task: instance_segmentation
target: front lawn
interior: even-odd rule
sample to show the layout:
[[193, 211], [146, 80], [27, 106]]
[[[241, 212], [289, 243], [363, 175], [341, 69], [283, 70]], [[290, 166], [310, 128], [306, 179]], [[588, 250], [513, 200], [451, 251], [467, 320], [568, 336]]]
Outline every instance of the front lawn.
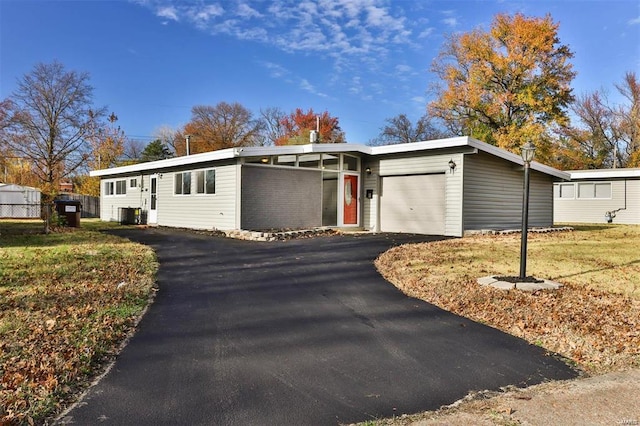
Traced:
[[495, 327], [566, 357], [589, 374], [640, 366], [640, 226], [608, 225], [589, 226], [575, 226], [575, 231], [545, 234], [529, 234], [527, 274], [560, 282], [565, 286], [559, 291], [524, 292], [515, 290], [505, 291], [478, 285], [475, 279], [489, 275], [519, 275], [520, 235], [490, 236], [476, 236], [425, 244], [407, 245], [391, 249], [376, 260], [376, 265], [383, 276], [407, 294], [434, 304], [452, 312]]
[[82, 229], [61, 228], [48, 235], [41, 234], [42, 221], [0, 221], [0, 424], [19, 424], [42, 423], [61, 409], [111, 358], [135, 325], [153, 293], [154, 276], [157, 266], [154, 253], [148, 248], [121, 238], [100, 233], [100, 229], [110, 225], [83, 219]]

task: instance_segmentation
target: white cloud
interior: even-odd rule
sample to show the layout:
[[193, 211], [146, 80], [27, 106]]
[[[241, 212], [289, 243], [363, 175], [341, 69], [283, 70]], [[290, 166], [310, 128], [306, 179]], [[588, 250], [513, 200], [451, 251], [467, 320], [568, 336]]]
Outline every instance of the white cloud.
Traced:
[[223, 15], [224, 10], [221, 6], [217, 5], [208, 5], [203, 7], [195, 7], [192, 9], [193, 19], [199, 21], [208, 21], [212, 18]]
[[301, 88], [301, 89], [320, 97], [327, 98], [328, 96], [327, 94], [320, 92], [318, 92], [314, 86], [307, 80], [303, 78], [300, 81], [299, 87]]
[[637, 16], [639, 17], [629, 20], [628, 23], [630, 25], [635, 25], [640, 24], [640, 16]]
[[246, 19], [255, 18], [259, 18], [263, 17], [263, 15], [249, 5], [245, 3], [240, 3], [238, 6], [236, 11], [237, 15], [241, 17]]
[[456, 18], [452, 17], [450, 18], [446, 18], [442, 20], [443, 23], [448, 26], [454, 28], [458, 25], [458, 22]]
[[410, 73], [412, 70], [412, 68], [410, 66], [401, 64], [395, 67], [396, 72], [404, 74]]
[[270, 76], [276, 78], [280, 78], [289, 75], [290, 73], [287, 69], [278, 64], [272, 62], [268, 62], [264, 61], [266, 62], [261, 62], [262, 65], [269, 70], [270, 74]]
[[412, 97], [411, 100], [412, 101], [414, 102], [422, 105], [426, 104], [426, 98], [422, 96], [414, 96], [416, 97]]
[[214, 34], [221, 33], [232, 35], [240, 39], [252, 39], [276, 46], [285, 51], [323, 52], [333, 57], [346, 56], [366, 57], [372, 54], [383, 55], [398, 46], [409, 45], [413, 22], [407, 21], [401, 9], [384, 0], [273, 0], [268, 3], [256, 0], [238, 0], [236, 7], [221, 7], [229, 3], [220, 1], [207, 5], [176, 0], [147, 0], [139, 4], [154, 9], [157, 16], [166, 19], [191, 23], [200, 29]]
[[[139, 0], [140, 5], [151, 9], [159, 17], [167, 21], [178, 21], [186, 25], [191, 25], [209, 34], [224, 34], [239, 40], [249, 40], [290, 53], [302, 53], [315, 60], [328, 62], [331, 74], [328, 83], [343, 86], [345, 91], [353, 92], [357, 86], [349, 87], [355, 69], [364, 65], [371, 72], [381, 72], [394, 67], [386, 61], [404, 48], [417, 48], [414, 34], [421, 34], [417, 37], [428, 37], [434, 30], [423, 20], [408, 19], [403, 4], [385, 0], [271, 0], [267, 2], [260, 0], [213, 0], [209, 2], [174, 0]], [[308, 81], [294, 77], [274, 67], [267, 67], [273, 77], [292, 80], [305, 90], [320, 96], [326, 96], [315, 89]], [[396, 71], [408, 73], [412, 70], [400, 69]], [[368, 88], [367, 92], [377, 91], [376, 87]]]
[[177, 14], [177, 10], [172, 6], [168, 6], [164, 7], [161, 7], [156, 10], [156, 16], [176, 21], [180, 20], [179, 19]]
[[434, 27], [428, 27], [419, 33], [418, 37], [419, 39], [426, 38], [430, 36], [434, 33], [435, 29]]

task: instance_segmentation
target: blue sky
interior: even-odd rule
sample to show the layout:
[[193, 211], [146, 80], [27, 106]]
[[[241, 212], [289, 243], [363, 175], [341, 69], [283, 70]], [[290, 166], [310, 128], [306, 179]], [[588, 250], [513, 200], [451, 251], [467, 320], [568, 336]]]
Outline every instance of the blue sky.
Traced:
[[404, 112], [414, 120], [422, 115], [430, 98], [428, 87], [435, 77], [428, 68], [440, 49], [446, 34], [469, 31], [477, 27], [488, 28], [494, 15], [503, 12], [539, 16], [549, 14], [560, 24], [559, 37], [576, 54], [572, 62], [578, 74], [573, 85], [575, 95], [603, 88], [616, 100], [614, 84], [622, 81], [625, 71], [640, 73], [640, 2], [636, 0], [477, 1], [371, 0], [277, 0], [267, 1], [233, 0], [201, 1], [171, 0], [107, 1], [95, 0], [73, 1], [0, 0], [0, 98], [7, 98], [15, 88], [17, 79], [30, 71], [36, 63], [58, 60], [71, 70], [89, 72], [94, 89], [94, 102], [118, 114], [120, 127], [131, 137], [150, 142], [156, 129], [165, 124], [176, 129], [189, 121], [192, 105], [214, 105], [221, 101], [239, 102], [257, 115], [260, 108], [279, 107], [288, 113], [297, 107], [325, 111], [338, 118], [349, 142], [364, 143], [378, 135], [385, 119]]

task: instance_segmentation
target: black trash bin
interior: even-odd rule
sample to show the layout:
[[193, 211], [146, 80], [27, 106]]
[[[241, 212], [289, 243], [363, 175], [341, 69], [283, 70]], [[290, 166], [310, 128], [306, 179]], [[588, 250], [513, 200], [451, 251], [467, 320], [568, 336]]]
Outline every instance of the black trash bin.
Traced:
[[81, 214], [82, 206], [81, 202], [77, 200], [54, 200], [56, 211], [59, 217], [64, 218], [66, 226], [73, 227], [80, 227]]

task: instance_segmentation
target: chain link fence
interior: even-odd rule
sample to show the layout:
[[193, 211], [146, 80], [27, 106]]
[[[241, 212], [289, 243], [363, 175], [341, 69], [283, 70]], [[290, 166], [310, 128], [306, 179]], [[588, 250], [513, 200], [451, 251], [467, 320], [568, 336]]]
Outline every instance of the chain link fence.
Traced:
[[0, 204], [0, 218], [10, 218], [14, 219], [31, 218], [36, 218], [36, 219], [41, 217], [42, 207], [41, 203], [33, 203], [31, 204]]

